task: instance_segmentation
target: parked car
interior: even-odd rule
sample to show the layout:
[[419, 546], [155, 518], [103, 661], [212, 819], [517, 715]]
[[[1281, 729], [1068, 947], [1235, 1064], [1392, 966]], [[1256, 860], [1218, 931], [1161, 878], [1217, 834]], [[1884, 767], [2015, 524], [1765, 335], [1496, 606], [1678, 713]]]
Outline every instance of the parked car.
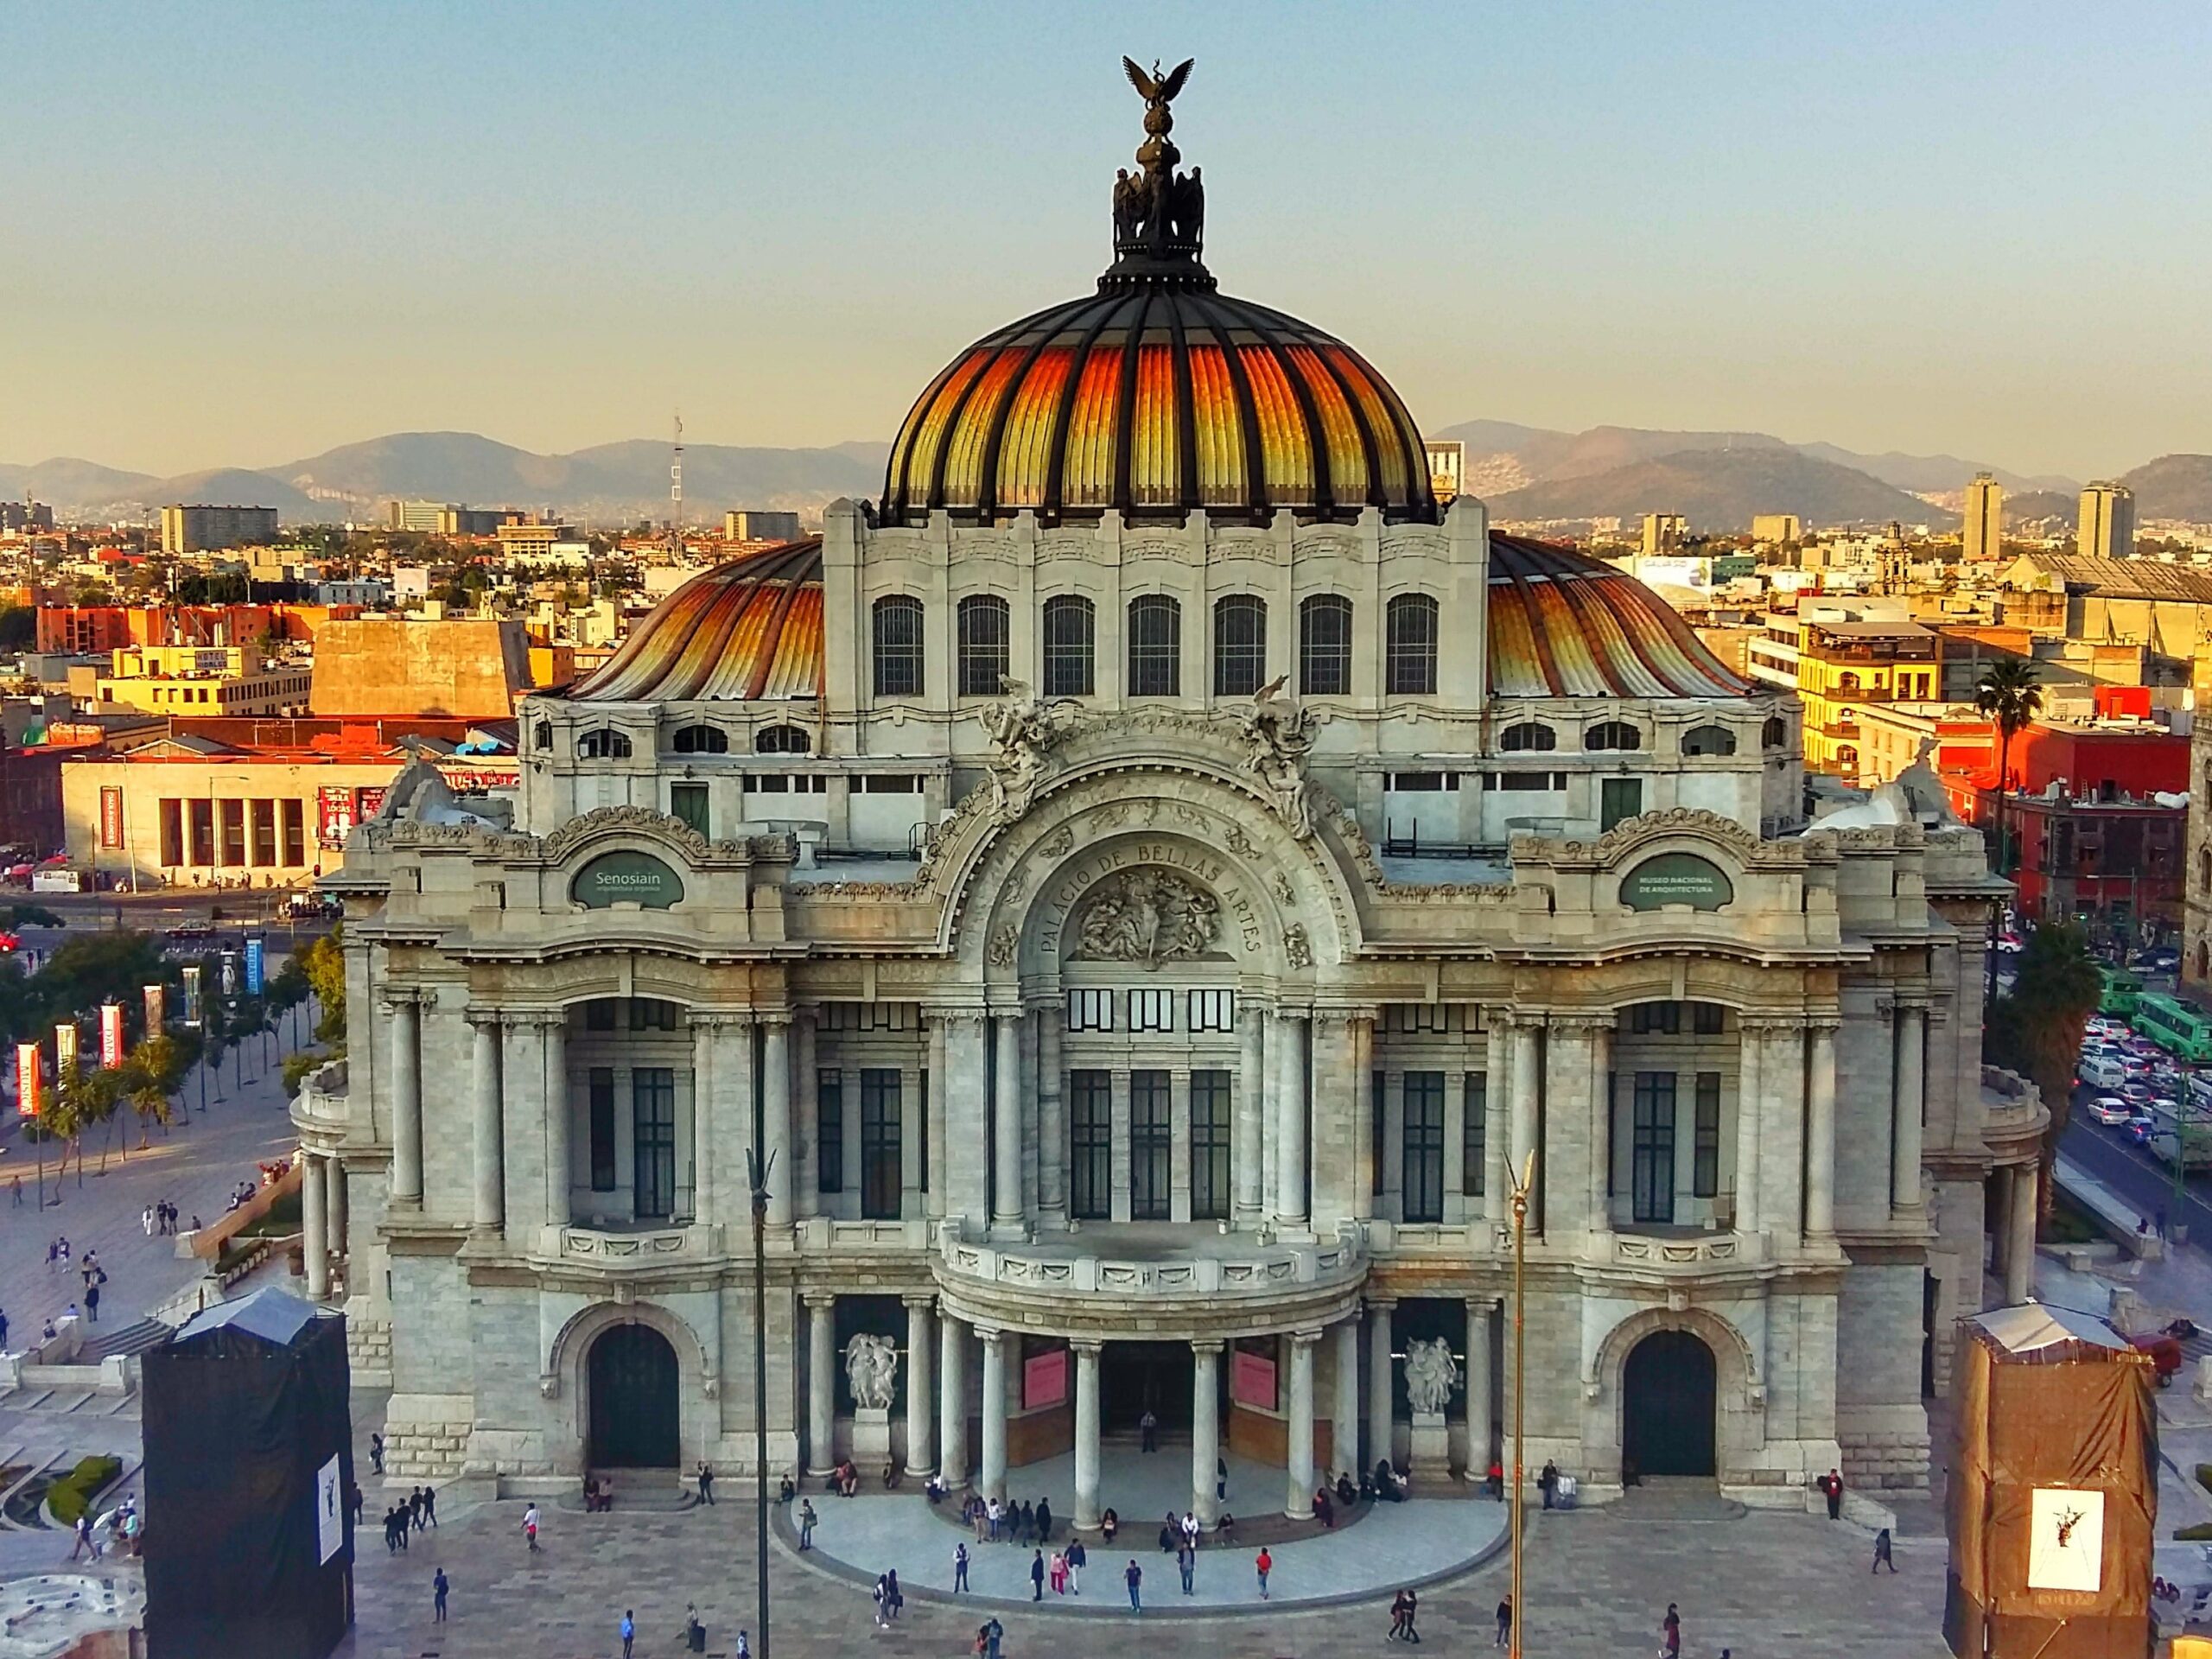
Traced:
[[2121, 1085], [2119, 1092], [2125, 1100], [2135, 1105], [2146, 1108], [2153, 1096], [2153, 1091], [2148, 1084], [2138, 1078], [2131, 1078]]
[[207, 941], [213, 937], [214, 930], [211, 922], [194, 920], [178, 924], [167, 930], [166, 937], [171, 943], [193, 943]]
[[2133, 1120], [2138, 1115], [2137, 1109], [2126, 1101], [2118, 1096], [2107, 1095], [2096, 1097], [2088, 1103], [2086, 1109], [2094, 1121], [2108, 1127], [2121, 1126]]

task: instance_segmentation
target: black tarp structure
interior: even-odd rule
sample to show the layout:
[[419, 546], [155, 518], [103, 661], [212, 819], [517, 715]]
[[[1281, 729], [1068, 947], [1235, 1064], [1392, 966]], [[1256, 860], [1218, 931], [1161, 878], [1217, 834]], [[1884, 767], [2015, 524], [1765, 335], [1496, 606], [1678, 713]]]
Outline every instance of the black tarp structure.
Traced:
[[[205, 1311], [143, 1357], [143, 1427], [148, 1654], [151, 1659], [323, 1659], [345, 1635], [352, 1619], [353, 1532], [344, 1498], [353, 1481], [348, 1371], [344, 1321], [273, 1287]], [[327, 1560], [328, 1465], [336, 1459], [337, 1547]]]

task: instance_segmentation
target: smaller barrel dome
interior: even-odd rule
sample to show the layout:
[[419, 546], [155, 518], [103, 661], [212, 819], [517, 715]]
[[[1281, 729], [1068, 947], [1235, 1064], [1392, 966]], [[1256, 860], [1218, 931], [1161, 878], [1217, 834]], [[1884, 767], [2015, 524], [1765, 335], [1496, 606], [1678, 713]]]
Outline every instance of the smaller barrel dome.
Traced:
[[822, 540], [816, 537], [760, 550], [714, 566], [685, 582], [636, 627], [609, 662], [569, 693], [572, 701], [620, 702], [804, 698], [821, 696], [823, 652]]
[[1599, 561], [1550, 543], [1492, 531], [1488, 589], [1489, 688], [1497, 696], [1735, 697], [1755, 689], [1719, 661], [1675, 612], [1641, 582]]

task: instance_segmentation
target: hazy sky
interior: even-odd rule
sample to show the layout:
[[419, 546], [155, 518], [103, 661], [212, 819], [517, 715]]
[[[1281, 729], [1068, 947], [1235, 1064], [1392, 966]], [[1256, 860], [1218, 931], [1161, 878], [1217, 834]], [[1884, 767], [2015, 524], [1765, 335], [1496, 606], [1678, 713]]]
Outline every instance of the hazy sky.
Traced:
[[662, 433], [677, 404], [696, 441], [796, 445], [889, 436], [928, 377], [973, 336], [1090, 286], [1109, 257], [1109, 186], [1142, 134], [1118, 57], [1198, 58], [1175, 137], [1208, 181], [1208, 261], [1225, 289], [1300, 315], [1361, 346], [1432, 429], [1464, 419], [1758, 429], [1864, 448], [1947, 449], [2028, 471], [2115, 472], [2168, 450], [2212, 450], [2211, 6], [2190, 4], [1749, 3], [1114, 5], [234, 4], [19, 4], [0, 10], [0, 461], [74, 454], [160, 474], [219, 464], [270, 465], [397, 429], [468, 429], [540, 450]]

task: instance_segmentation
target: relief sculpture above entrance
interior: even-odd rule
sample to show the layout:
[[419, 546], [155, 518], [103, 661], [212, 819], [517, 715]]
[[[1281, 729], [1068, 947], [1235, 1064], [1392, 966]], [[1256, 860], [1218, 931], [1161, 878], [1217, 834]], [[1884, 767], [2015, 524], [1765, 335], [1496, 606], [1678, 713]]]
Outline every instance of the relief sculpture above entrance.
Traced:
[[1221, 930], [1220, 903], [1212, 894], [1165, 870], [1141, 868], [1114, 874], [1099, 885], [1082, 918], [1076, 955], [1079, 959], [1140, 963], [1148, 966], [1201, 957], [1213, 950]]

